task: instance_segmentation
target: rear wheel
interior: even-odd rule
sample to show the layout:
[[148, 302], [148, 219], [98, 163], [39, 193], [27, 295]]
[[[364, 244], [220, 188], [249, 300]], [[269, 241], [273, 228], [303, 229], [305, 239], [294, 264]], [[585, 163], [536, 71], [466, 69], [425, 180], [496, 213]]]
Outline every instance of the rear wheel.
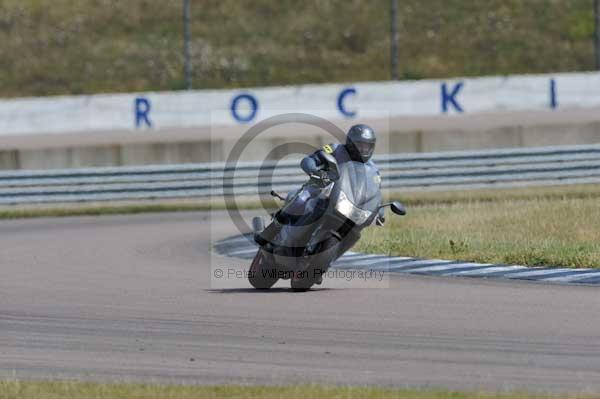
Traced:
[[264, 258], [260, 249], [259, 249], [252, 262], [248, 275], [248, 279], [250, 283], [254, 288], [263, 290], [270, 289], [278, 280], [277, 268], [265, 265]]

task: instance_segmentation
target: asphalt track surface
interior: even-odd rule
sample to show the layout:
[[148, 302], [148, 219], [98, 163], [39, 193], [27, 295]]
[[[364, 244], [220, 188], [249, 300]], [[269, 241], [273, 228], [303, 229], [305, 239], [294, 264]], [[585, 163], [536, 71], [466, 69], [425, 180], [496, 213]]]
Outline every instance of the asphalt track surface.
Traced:
[[229, 288], [219, 288], [213, 274], [216, 267], [242, 270], [248, 261], [214, 255], [211, 243], [238, 232], [225, 214], [182, 213], [0, 221], [0, 378], [76, 378], [104, 381], [139, 381], [204, 384], [293, 384], [314, 383], [462, 389], [600, 392], [600, 292], [597, 287], [402, 275], [390, 276], [384, 287], [366, 288], [362, 282], [327, 278], [322, 287], [307, 293], [291, 293], [284, 282], [271, 292], [254, 292], [243, 278], [228, 281]]

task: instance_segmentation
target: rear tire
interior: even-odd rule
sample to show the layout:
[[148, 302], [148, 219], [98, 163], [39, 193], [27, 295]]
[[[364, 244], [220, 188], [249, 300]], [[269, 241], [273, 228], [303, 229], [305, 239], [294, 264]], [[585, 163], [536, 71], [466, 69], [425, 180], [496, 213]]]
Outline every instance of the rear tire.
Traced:
[[266, 266], [264, 260], [261, 250], [259, 249], [252, 262], [248, 275], [248, 280], [253, 287], [260, 290], [266, 290], [271, 288], [278, 280], [277, 268]]

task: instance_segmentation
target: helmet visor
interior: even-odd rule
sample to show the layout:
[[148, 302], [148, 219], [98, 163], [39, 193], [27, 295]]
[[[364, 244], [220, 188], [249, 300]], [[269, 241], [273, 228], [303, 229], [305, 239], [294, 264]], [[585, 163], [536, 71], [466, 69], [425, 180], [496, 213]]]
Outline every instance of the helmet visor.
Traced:
[[363, 160], [369, 160], [373, 153], [374, 147], [374, 143], [358, 142], [354, 142], [353, 144]]

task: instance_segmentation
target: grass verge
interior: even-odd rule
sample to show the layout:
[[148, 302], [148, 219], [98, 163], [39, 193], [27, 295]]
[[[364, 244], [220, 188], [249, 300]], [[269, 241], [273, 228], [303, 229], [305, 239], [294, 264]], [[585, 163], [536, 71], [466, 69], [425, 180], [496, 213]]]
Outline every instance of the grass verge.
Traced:
[[[73, 399], [85, 399], [89, 398], [106, 399], [159, 399], [175, 398], [179, 399], [196, 398], [219, 399], [231, 398], [248, 399], [273, 399], [277, 398], [296, 399], [317, 398], [321, 399], [384, 398], [425, 399], [529, 399], [556, 398], [556, 396], [522, 393], [506, 393], [498, 394], [475, 392], [470, 393], [435, 390], [419, 390], [370, 388], [362, 387], [332, 387], [310, 386], [275, 387], [254, 386], [250, 387], [242, 386], [193, 386], [171, 385], [131, 384], [104, 384], [85, 382], [36, 382], [14, 381], [0, 381], [0, 397], [7, 399], [48, 399], [52, 398]], [[585, 396], [567, 395], [561, 395], [562, 398], [582, 398]]]
[[598, 200], [599, 186], [566, 187], [496, 192], [481, 192], [476, 195], [465, 193], [443, 194], [430, 201], [424, 197], [414, 197], [413, 202], [418, 205], [409, 208], [409, 214], [406, 218], [388, 217], [389, 222], [383, 229], [371, 228], [365, 231], [357, 249], [364, 251], [397, 255], [462, 260], [489, 263], [521, 264], [530, 266], [583, 267], [600, 268], [600, 209]]
[[[129, 203], [121, 204], [117, 203], [95, 204], [66, 204], [23, 206], [8, 207], [0, 208], [0, 219], [18, 219], [27, 218], [50, 217], [91, 216], [135, 214], [148, 213], [175, 212], [189, 212], [198, 211], [221, 210], [228, 209], [224, 200], [210, 200], [182, 201]], [[263, 204], [259, 201], [254, 199], [240, 200], [237, 204], [238, 209], [257, 209], [265, 207], [276, 208], [275, 201], [268, 201]]]
[[[600, 199], [600, 185], [574, 185], [572, 186], [540, 187], [532, 188], [473, 190], [464, 191], [393, 193], [386, 197], [400, 200], [411, 208], [425, 206], [432, 206], [453, 205], [475, 203], [489, 203], [513, 200], [533, 200]], [[19, 206], [8, 206], [0, 207], [0, 219], [8, 219], [46, 217], [86, 216], [167, 212], [183, 212], [217, 210], [227, 209], [226, 201], [219, 199], [205, 200], [173, 200], [157, 202], [127, 203], [102, 203], [88, 204], [82, 203], [47, 205]], [[238, 209], [257, 209], [265, 207], [275, 209], [280, 203], [274, 200], [268, 200], [262, 204], [259, 200], [249, 198], [236, 199]]]
[[[126, 1], [54, 0], [51, 7], [41, 0], [2, 0], [0, 6], [0, 96], [16, 96], [169, 90], [185, 88], [182, 31], [182, 1]], [[250, 7], [241, 7], [238, 0], [203, 0], [191, 5], [193, 83], [195, 88], [231, 88], [302, 83], [367, 81], [390, 79], [389, 1], [307, 0], [303, 1], [259, 0]], [[443, 6], [432, 1], [404, 0], [398, 4], [400, 78], [410, 79], [594, 70], [594, 15], [592, 0], [548, 1], [498, 0], [479, 1], [445, 0]]]
[[[409, 215], [403, 218], [391, 217], [383, 230], [376, 228], [367, 229], [357, 247], [358, 250], [396, 255], [451, 259], [480, 262], [518, 264], [533, 266], [584, 267], [600, 268], [600, 185], [580, 185], [515, 189], [391, 194], [390, 198], [399, 199], [408, 205]], [[115, 205], [64, 205], [49, 207], [5, 208], [0, 210], [0, 219], [42, 217], [101, 215], [218, 210], [227, 209], [224, 200], [198, 201]], [[247, 199], [238, 201], [239, 209], [256, 209], [263, 206], [259, 201]], [[273, 200], [265, 204], [273, 209], [276, 205]]]
[[145, 205], [118, 205], [71, 207], [25, 208], [6, 209], [0, 210], [0, 219], [15, 219], [26, 218], [49, 217], [84, 216], [93, 216], [117, 214], [136, 214], [141, 213], [164, 212], [200, 211], [212, 209], [209, 205], [200, 204], [196, 205], [184, 204], [149, 204]]

